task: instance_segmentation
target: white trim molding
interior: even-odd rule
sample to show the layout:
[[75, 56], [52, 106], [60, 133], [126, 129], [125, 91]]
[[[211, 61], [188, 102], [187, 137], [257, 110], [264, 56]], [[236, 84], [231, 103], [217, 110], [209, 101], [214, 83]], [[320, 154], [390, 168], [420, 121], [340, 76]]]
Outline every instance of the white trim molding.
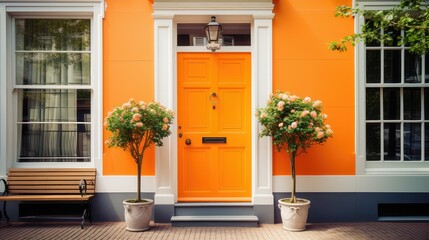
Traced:
[[[251, 105], [253, 110], [264, 104], [272, 90], [272, 20], [274, 16], [273, 10], [274, 6], [271, 1], [263, 2], [256, 2], [252, 1], [246, 2], [225, 2], [221, 4], [214, 2], [187, 2], [163, 1], [153, 3], [154, 31], [154, 51], [155, 99], [170, 108], [177, 112], [177, 91], [176, 56], [177, 52], [188, 51], [192, 52], [196, 51], [205, 52], [209, 50], [203, 48], [195, 49], [176, 46], [177, 23], [209, 22], [211, 16], [216, 16], [218, 21], [222, 23], [250, 23], [252, 30], [252, 47], [225, 48], [220, 51], [229, 52], [252, 52], [252, 101]], [[253, 203], [259, 205], [273, 205], [272, 182], [272, 146], [269, 138], [258, 139], [259, 126], [253, 114], [251, 114], [252, 122], [252, 195]], [[177, 200], [177, 122], [175, 121], [172, 127], [174, 133], [164, 142], [164, 146], [156, 151], [156, 177], [155, 204], [174, 204]]]
[[[393, 192], [398, 193], [425, 193], [429, 192], [429, 175], [410, 176], [408, 175], [374, 175], [342, 176], [344, 175], [335, 176], [331, 175], [327, 176], [318, 176], [320, 175], [310, 176], [307, 175], [303, 176], [297, 176], [297, 192], [324, 192], [329, 193], [336, 192], [359, 193], [371, 192], [378, 193], [389, 193]], [[292, 181], [290, 176], [283, 175], [281, 176], [274, 176], [274, 192], [280, 193], [291, 192]]]

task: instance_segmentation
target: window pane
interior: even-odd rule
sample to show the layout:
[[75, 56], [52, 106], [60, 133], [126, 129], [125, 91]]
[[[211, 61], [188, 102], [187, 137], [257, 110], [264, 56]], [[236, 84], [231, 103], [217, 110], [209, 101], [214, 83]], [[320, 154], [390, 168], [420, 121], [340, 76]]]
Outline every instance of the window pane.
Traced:
[[384, 34], [387, 35], [387, 39], [384, 43], [384, 46], [398, 46], [398, 41], [399, 43], [398, 37], [402, 36], [401, 35], [401, 31], [397, 29], [391, 28], [391, 27], [389, 28], [385, 28], [384, 30]]
[[[251, 30], [250, 24], [246, 23], [222, 23], [222, 39], [221, 37], [222, 46], [251, 46]], [[180, 23], [177, 27], [177, 46], [206, 46], [207, 42], [206, 35], [204, 28], [208, 23]]]
[[404, 94], [404, 119], [407, 120], [420, 120], [421, 118], [421, 89], [419, 88], [404, 88], [403, 92]]
[[429, 83], [429, 54], [426, 54], [425, 61], [425, 83]]
[[383, 91], [383, 107], [384, 111], [383, 112], [383, 116], [385, 120], [399, 120], [400, 118], [400, 90], [396, 88], [385, 88]]
[[90, 162], [90, 124], [18, 124], [18, 132], [20, 137], [18, 162]]
[[50, 90], [30, 89], [20, 90], [18, 92], [18, 99], [22, 106], [22, 113], [18, 113], [18, 120], [21, 122], [90, 122], [91, 111], [90, 110], [91, 94], [90, 90]]
[[[367, 29], [371, 29], [374, 28], [374, 24], [373, 21], [372, 21], [368, 19], [365, 20], [366, 22], [362, 29], [369, 28]], [[366, 44], [366, 46], [381, 46], [380, 41], [376, 40], [370, 40], [364, 44]], [[377, 37], [379, 38], [381, 34], [381, 31], [380, 31]]]
[[367, 160], [371, 161], [372, 160], [380, 160], [380, 145], [381, 147], [380, 140], [380, 124], [376, 123], [367, 123], [366, 126], [366, 156]]
[[404, 143], [404, 160], [407, 161], [412, 160], [416, 160], [420, 161], [421, 159], [421, 124], [419, 123], [405, 123], [404, 126], [404, 131], [403, 135]]
[[401, 50], [385, 50], [384, 53], [384, 82], [387, 83], [400, 83], [401, 81]]
[[90, 85], [90, 53], [16, 53], [16, 84], [21, 85]]
[[379, 120], [380, 118], [380, 89], [378, 88], [367, 88], [366, 91], [366, 119], [369, 120]]
[[90, 19], [16, 19], [16, 50], [55, 50], [78, 51], [90, 51]]
[[422, 75], [422, 60], [421, 56], [415, 54], [411, 54], [408, 50], [406, 51], [405, 52], [405, 60], [404, 58], [405, 64], [405, 71], [404, 75], [405, 83], [421, 83]]
[[369, 83], [380, 83], [381, 81], [381, 51], [379, 50], [367, 50], [366, 53], [366, 82]]
[[384, 159], [387, 160], [400, 160], [401, 142], [401, 138], [400, 140], [401, 135], [400, 124], [396, 123], [385, 123], [384, 126]]
[[423, 103], [425, 106], [424, 105], [425, 109], [425, 120], [429, 120], [429, 88], [425, 88], [425, 102]]
[[429, 161], [429, 123], [425, 123], [425, 151], [424, 155], [425, 153], [425, 159], [423, 160]]

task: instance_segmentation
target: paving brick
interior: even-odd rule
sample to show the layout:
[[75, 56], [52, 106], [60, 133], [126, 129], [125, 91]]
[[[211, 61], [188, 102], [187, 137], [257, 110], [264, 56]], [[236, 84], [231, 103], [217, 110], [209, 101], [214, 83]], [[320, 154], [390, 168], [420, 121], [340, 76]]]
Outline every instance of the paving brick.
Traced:
[[290, 232], [282, 229], [282, 224], [263, 224], [258, 227], [253, 228], [231, 227], [173, 227], [169, 224], [158, 224], [152, 223], [150, 230], [143, 232], [129, 232], [125, 230], [125, 223], [121, 222], [109, 223], [95, 223], [86, 225], [84, 229], [80, 229], [79, 223], [29, 223], [15, 222], [13, 223], [0, 225], [0, 239], [6, 239], [10, 240], [19, 239], [89, 239], [93, 240], [102, 239], [111, 239], [115, 240], [119, 239], [172, 240], [190, 240], [194, 239], [203, 240], [279, 240], [283, 239], [298, 240], [326, 239], [357, 240], [365, 240], [370, 239], [385, 240], [429, 240], [429, 223], [374, 222], [356, 223], [309, 224], [306, 231], [300, 232]]

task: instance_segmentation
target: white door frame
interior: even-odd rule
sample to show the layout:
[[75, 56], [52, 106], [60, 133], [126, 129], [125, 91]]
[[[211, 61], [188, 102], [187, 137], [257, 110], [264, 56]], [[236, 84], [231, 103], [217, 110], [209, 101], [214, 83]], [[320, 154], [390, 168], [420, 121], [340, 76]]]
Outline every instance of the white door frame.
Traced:
[[[177, 39], [177, 22], [209, 22], [211, 16], [216, 16], [219, 22], [246, 22], [251, 24], [251, 45], [250, 49], [252, 57], [251, 92], [252, 124], [251, 128], [252, 134], [252, 204], [257, 205], [273, 205], [272, 160], [272, 143], [270, 138], [259, 138], [260, 127], [254, 114], [256, 108], [264, 106], [269, 95], [272, 91], [272, 20], [274, 16], [272, 11], [274, 6], [271, 2], [224, 2], [220, 3], [212, 2], [178, 2], [172, 1], [154, 2], [153, 6], [154, 28], [154, 70], [155, 100], [177, 112], [177, 78], [176, 74], [177, 66], [176, 58], [178, 49], [176, 45]], [[164, 146], [156, 149], [155, 204], [160, 205], [175, 205], [177, 197], [177, 120], [174, 120], [172, 128], [172, 135], [164, 140]]]

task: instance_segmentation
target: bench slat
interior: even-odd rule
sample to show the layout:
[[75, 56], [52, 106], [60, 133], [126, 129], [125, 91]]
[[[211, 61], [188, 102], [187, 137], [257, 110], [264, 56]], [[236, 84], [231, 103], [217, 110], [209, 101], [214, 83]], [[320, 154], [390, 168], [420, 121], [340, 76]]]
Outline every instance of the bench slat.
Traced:
[[[79, 190], [77, 185], [65, 185], [57, 184], [55, 185], [27, 185], [29, 186], [23, 185], [15, 185], [9, 186], [8, 190], [11, 191], [16, 190], [35, 189], [35, 190], [46, 189], [55, 190], [53, 189], [64, 190], [68, 189]], [[95, 188], [94, 185], [89, 185], [91, 186], [87, 186], [87, 190], [92, 190]]]
[[[31, 186], [34, 185], [57, 185], [61, 184], [66, 185], [75, 185], [80, 183], [80, 180], [73, 180], [69, 181], [63, 180], [65, 181], [9, 181], [8, 184], [10, 186], [27, 185]], [[92, 186], [95, 184], [90, 184], [91, 182], [87, 180], [87, 181], [88, 186]]]
[[93, 177], [88, 178], [80, 176], [73, 176], [66, 177], [58, 176], [54, 177], [50, 176], [43, 176], [33, 177], [35, 176], [29, 177], [22, 177], [8, 176], [8, 181], [37, 181], [50, 180], [54, 181], [63, 180], [65, 181], [70, 180], [79, 180], [84, 179], [88, 181], [90, 180], [93, 181], [96, 179]]
[[41, 172], [39, 171], [46, 172], [54, 172], [63, 171], [72, 172], [76, 171], [89, 172], [94, 172], [97, 170], [94, 168], [11, 168], [7, 171], [10, 172]]
[[77, 195], [21, 195], [14, 195], [10, 196], [0, 196], [0, 201], [59, 201], [57, 200], [66, 201], [87, 201], [91, 199], [94, 195], [86, 195], [82, 197], [83, 196]]
[[71, 172], [60, 171], [56, 172], [17, 172], [9, 173], [9, 175], [18, 176], [82, 176], [93, 177], [95, 176], [95, 172]]

